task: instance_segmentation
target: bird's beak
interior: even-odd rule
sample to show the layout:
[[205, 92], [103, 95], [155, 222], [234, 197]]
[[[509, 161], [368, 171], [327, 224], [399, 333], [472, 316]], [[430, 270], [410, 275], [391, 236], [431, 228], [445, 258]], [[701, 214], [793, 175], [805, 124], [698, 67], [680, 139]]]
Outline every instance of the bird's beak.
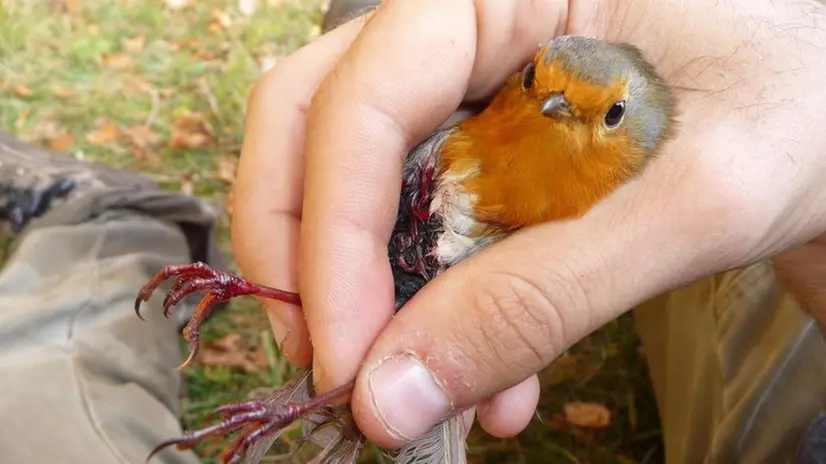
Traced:
[[570, 118], [571, 116], [569, 102], [565, 96], [561, 94], [553, 94], [542, 103], [541, 112], [544, 116], [555, 118]]

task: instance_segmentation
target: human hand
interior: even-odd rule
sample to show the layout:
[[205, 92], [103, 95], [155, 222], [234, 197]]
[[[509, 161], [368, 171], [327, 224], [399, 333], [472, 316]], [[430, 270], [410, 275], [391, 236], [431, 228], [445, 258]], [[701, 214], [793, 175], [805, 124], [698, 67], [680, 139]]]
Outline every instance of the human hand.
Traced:
[[[305, 367], [312, 360], [322, 392], [359, 376], [352, 403], [361, 431], [384, 447], [400, 444], [379, 417], [391, 393], [375, 383], [368, 389], [367, 376], [388, 356], [407, 352], [427, 361], [428, 369], [458, 409], [482, 403], [476, 414], [485, 430], [500, 437], [518, 433], [529, 421], [539, 395], [535, 374], [570, 345], [639, 302], [705, 275], [757, 261], [802, 243], [826, 229], [826, 194], [821, 187], [826, 171], [824, 124], [824, 68], [819, 47], [826, 45], [821, 4], [734, 0], [730, 2], [569, 2], [559, 0], [450, 2], [389, 0], [367, 24], [356, 19], [314, 42], [275, 67], [250, 96], [245, 142], [236, 185], [232, 244], [246, 278], [289, 290], [301, 289], [304, 311], [267, 302], [275, 333], [290, 360]], [[681, 133], [639, 178], [622, 188], [580, 220], [528, 228], [445, 272], [422, 290], [395, 318], [386, 244], [396, 212], [401, 161], [409, 148], [443, 121], [463, 99], [484, 99], [535, 53], [537, 44], [563, 32], [637, 44], [674, 86], [700, 89], [680, 93]], [[409, 395], [391, 406], [411, 408], [383, 416], [408, 417], [409, 423], [392, 425], [407, 430], [425, 430], [440, 419], [410, 397], [410, 387], [395, 386]]]

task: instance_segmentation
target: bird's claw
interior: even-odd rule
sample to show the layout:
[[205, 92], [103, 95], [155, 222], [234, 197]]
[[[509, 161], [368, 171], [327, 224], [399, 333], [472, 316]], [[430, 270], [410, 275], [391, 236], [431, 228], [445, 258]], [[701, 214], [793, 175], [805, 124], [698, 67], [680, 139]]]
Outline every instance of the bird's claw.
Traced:
[[156, 454], [163, 449], [173, 445], [182, 450], [191, 448], [202, 440], [213, 437], [222, 437], [227, 434], [243, 430], [224, 450], [219, 457], [224, 464], [239, 462], [251, 445], [261, 438], [281, 430], [298, 418], [299, 409], [293, 404], [275, 405], [269, 406], [259, 401], [250, 401], [221, 407], [212, 412], [211, 416], [219, 415], [223, 416], [223, 420], [216, 424], [188, 433], [181, 437], [167, 440], [156, 447], [147, 458], [147, 463]]
[[147, 462], [161, 450], [170, 446], [175, 446], [181, 450], [189, 449], [205, 439], [224, 436], [228, 434], [241, 431], [236, 437], [222, 452], [220, 456], [221, 462], [225, 464], [237, 463], [242, 459], [249, 449], [262, 439], [269, 436], [278, 435], [292, 423], [310, 413], [322, 408], [330, 401], [352, 391], [353, 383], [351, 382], [310, 399], [292, 402], [277, 402], [274, 396], [265, 401], [253, 400], [221, 406], [213, 411], [207, 418], [221, 416], [222, 420], [215, 424], [163, 442], [154, 449], [147, 458]]
[[[191, 264], [166, 266], [156, 273], [151, 280], [142, 287], [135, 302], [135, 312], [143, 320], [140, 310], [142, 302], [148, 302], [155, 290], [165, 281], [171, 277], [177, 277], [164, 300], [164, 316], [168, 318], [170, 314], [170, 308], [192, 292], [208, 288], [207, 284], [210, 280], [214, 281], [221, 272], [212, 269], [204, 263], [199, 262]], [[196, 281], [201, 284], [198, 289], [192, 284]]]
[[169, 319], [172, 307], [194, 292], [207, 290], [207, 294], [202, 299], [183, 331], [184, 338], [190, 343], [190, 353], [186, 361], [178, 367], [180, 369], [190, 364], [194, 359], [198, 351], [199, 341], [199, 329], [209, 316], [212, 306], [216, 303], [225, 302], [236, 296], [255, 295], [295, 304], [300, 304], [300, 299], [297, 294], [252, 283], [235, 275], [213, 269], [203, 262], [192, 263], [194, 264], [165, 266], [141, 289], [135, 302], [135, 311], [139, 318], [143, 319], [140, 310], [142, 302], [148, 301], [153, 293], [163, 282], [171, 277], [177, 277], [163, 300], [163, 315]]

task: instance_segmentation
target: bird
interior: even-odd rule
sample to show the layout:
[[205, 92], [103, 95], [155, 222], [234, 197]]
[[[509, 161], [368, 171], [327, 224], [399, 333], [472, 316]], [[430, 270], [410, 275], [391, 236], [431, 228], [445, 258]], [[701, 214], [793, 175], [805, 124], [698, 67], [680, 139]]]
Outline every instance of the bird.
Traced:
[[[675, 93], [640, 49], [630, 44], [577, 35], [561, 35], [540, 44], [534, 56], [508, 78], [481, 112], [432, 132], [409, 151], [401, 170], [402, 182], [396, 220], [387, 248], [394, 281], [396, 312], [438, 274], [521, 229], [553, 221], [576, 220], [624, 184], [639, 176], [677, 132]], [[355, 463], [366, 442], [345, 405], [331, 406], [331, 402], [352, 393], [353, 381], [317, 396], [312, 393], [312, 369], [301, 372], [286, 385], [274, 388], [267, 398], [219, 407], [214, 413], [223, 419], [215, 424], [163, 442], [150, 454], [171, 445], [186, 449], [205, 439], [238, 433], [220, 456], [224, 463], [258, 463], [285, 427], [302, 418], [303, 443], [313, 442], [322, 448], [312, 463]], [[209, 315], [211, 305], [242, 295], [255, 295], [301, 305], [300, 295], [255, 283], [199, 263], [167, 266], [159, 271], [140, 291], [134, 308], [140, 318], [140, 307], [166, 279], [175, 278], [164, 300], [164, 315], [169, 317], [172, 307], [194, 291], [207, 291], [182, 333], [192, 346], [184, 367], [197, 353], [199, 328]], [[460, 411], [398, 450], [383, 450], [395, 464], [430, 463], [466, 463], [465, 429]]]

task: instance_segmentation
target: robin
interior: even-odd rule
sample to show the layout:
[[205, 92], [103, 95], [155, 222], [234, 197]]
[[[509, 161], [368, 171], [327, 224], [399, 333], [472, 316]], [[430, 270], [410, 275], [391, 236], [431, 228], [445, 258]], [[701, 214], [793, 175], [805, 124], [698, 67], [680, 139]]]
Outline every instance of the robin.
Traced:
[[[540, 46], [533, 59], [509, 79], [482, 112], [434, 132], [409, 153], [402, 174], [403, 178], [397, 219], [388, 249], [394, 276], [397, 311], [435, 275], [522, 228], [537, 224], [579, 217], [641, 171], [675, 132], [675, 102], [671, 91], [637, 47], [578, 36], [559, 36]], [[219, 424], [160, 444], [158, 450], [166, 446], [190, 447], [203, 438], [243, 430], [222, 456], [227, 463], [245, 456], [255, 463], [265, 453], [281, 429], [300, 418], [313, 425], [304, 428], [309, 438], [324, 425], [334, 425], [339, 433], [325, 436], [320, 460], [346, 457], [354, 462], [365, 440], [343, 409], [336, 414], [324, 405], [351, 392], [352, 383], [313, 397], [308, 371], [285, 387], [275, 391], [269, 399], [221, 407], [218, 412], [225, 417]], [[189, 364], [198, 349], [198, 328], [209, 315], [211, 305], [241, 295], [252, 295], [300, 304], [300, 295], [253, 283], [236, 276], [214, 270], [202, 263], [164, 268], [140, 291], [135, 311], [167, 277], [178, 277], [164, 301], [165, 314], [188, 294], [201, 290], [208, 291], [183, 333], [192, 346]], [[394, 462], [464, 462], [464, 436], [461, 415], [456, 415], [394, 453]]]

